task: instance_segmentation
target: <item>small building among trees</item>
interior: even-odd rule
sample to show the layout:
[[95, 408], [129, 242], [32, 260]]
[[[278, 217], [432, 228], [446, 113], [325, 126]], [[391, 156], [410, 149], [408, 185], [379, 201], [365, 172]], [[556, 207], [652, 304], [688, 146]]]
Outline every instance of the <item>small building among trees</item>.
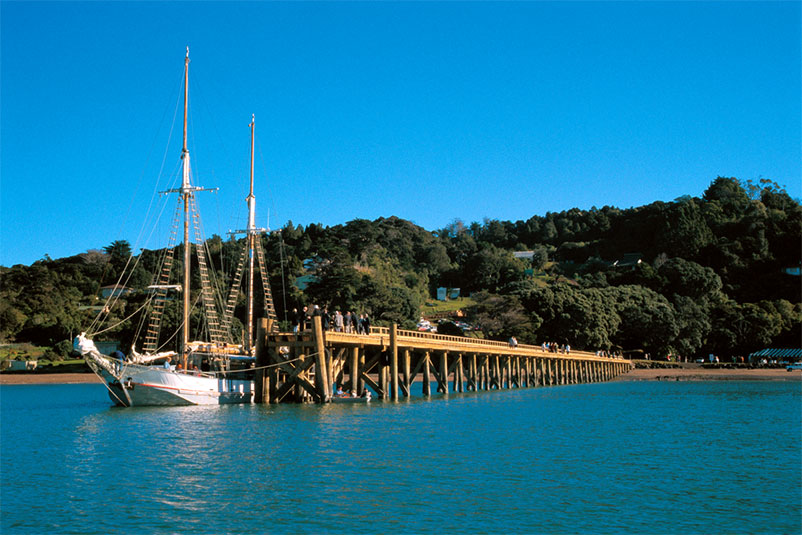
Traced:
[[116, 284], [104, 286], [100, 288], [102, 298], [115, 297], [119, 297], [123, 296], [132, 292], [131, 289], [121, 285]]

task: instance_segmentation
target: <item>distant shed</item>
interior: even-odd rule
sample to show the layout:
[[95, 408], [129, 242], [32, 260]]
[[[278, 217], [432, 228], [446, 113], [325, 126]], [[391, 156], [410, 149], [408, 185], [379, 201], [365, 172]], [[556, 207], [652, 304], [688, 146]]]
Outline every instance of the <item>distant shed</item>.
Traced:
[[30, 361], [7, 360], [3, 362], [3, 368], [12, 371], [28, 371], [35, 370], [37, 366], [38, 362], [34, 360]]
[[749, 354], [749, 361], [752, 363], [758, 362], [763, 359], [765, 359], [769, 362], [773, 361], [782, 362], [798, 362], [802, 361], [802, 348], [768, 348]]

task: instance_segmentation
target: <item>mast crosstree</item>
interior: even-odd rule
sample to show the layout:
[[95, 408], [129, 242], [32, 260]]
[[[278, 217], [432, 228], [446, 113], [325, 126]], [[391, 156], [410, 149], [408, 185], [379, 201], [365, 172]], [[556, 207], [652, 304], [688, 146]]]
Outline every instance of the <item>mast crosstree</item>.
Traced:
[[[191, 185], [190, 155], [187, 145], [188, 83], [189, 51], [187, 47], [184, 70], [184, 113], [182, 154], [182, 184], [180, 188], [166, 190], [161, 193], [178, 193], [183, 210], [183, 217], [179, 205], [167, 255], [156, 284], [150, 287], [155, 291], [152, 311], [143, 346], [144, 353], [153, 353], [158, 350], [161, 320], [163, 316], [168, 289], [180, 289], [183, 293], [182, 322], [179, 352], [183, 363], [189, 351], [189, 317], [192, 306], [190, 291], [192, 242], [190, 228], [194, 229], [194, 240], [201, 284], [200, 300], [203, 307], [210, 342], [215, 345], [232, 342], [231, 326], [244, 272], [247, 270], [247, 332], [243, 347], [246, 353], [253, 353], [255, 336], [253, 324], [254, 310], [254, 287], [255, 265], [257, 261], [261, 275], [265, 314], [272, 322], [274, 331], [278, 331], [278, 323], [267, 273], [265, 255], [260, 237], [267, 230], [256, 226], [254, 184], [255, 115], [251, 119], [250, 186], [246, 200], [248, 207], [248, 224], [245, 230], [233, 231], [228, 234], [246, 234], [245, 247], [239, 260], [228, 297], [219, 314], [211, 283], [210, 272], [200, 228], [200, 222], [195, 197], [197, 191], [217, 191], [218, 188], [205, 188]], [[173, 253], [178, 236], [178, 218], [183, 219], [183, 285], [169, 285], [169, 278], [173, 260]]]
[[255, 337], [253, 324], [254, 308], [254, 280], [255, 268], [254, 263], [258, 260], [263, 290], [265, 315], [272, 320], [273, 330], [277, 332], [278, 324], [268, 278], [265, 257], [261, 242], [260, 235], [268, 231], [263, 228], [257, 228], [255, 223], [256, 201], [254, 194], [254, 156], [255, 134], [255, 116], [253, 115], [249, 125], [251, 134], [250, 168], [249, 193], [245, 200], [248, 206], [248, 224], [245, 230], [231, 231], [231, 235], [246, 234], [246, 247], [237, 269], [235, 277], [235, 285], [232, 289], [226, 309], [226, 316], [223, 321], [223, 325], [230, 325], [233, 314], [234, 304], [242, 275], [242, 266], [246, 257], [248, 262], [247, 295], [247, 332], [245, 344], [245, 350], [249, 353], [253, 351]]
[[[219, 188], [205, 188], [191, 185], [190, 155], [187, 145], [188, 91], [189, 47], [187, 47], [184, 70], [184, 108], [182, 150], [181, 156], [182, 164], [182, 184], [180, 188], [166, 190], [161, 193], [179, 193], [183, 209], [183, 280], [182, 291], [183, 297], [181, 339], [179, 350], [180, 357], [185, 366], [186, 355], [189, 351], [189, 318], [191, 307], [190, 295], [192, 242], [190, 238], [190, 226], [194, 224], [196, 239], [196, 250], [199, 262], [202, 285], [202, 299], [206, 314], [210, 338], [213, 343], [221, 343], [225, 341], [220, 329], [220, 324], [211, 291], [204, 249], [200, 232], [197, 210], [195, 204], [195, 192], [210, 191], [216, 192]], [[157, 287], [157, 298], [154, 309], [158, 313], [152, 319], [146, 334], [145, 351], [152, 350], [158, 345], [159, 325], [165, 297], [162, 293], [165, 289]], [[165, 284], [162, 280], [165, 276], [165, 269], [168, 277], [172, 259], [171, 255], [169, 265], [165, 265], [160, 276], [159, 286]]]

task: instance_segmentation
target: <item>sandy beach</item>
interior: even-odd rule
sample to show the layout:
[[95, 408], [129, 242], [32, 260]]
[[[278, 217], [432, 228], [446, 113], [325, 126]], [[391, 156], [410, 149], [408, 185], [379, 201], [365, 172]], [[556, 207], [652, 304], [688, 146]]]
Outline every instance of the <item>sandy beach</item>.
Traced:
[[101, 383], [101, 381], [94, 373], [69, 373], [35, 374], [31, 373], [23, 374], [12, 374], [4, 373], [0, 375], [0, 385], [40, 384], [71, 384], [94, 383]]
[[690, 367], [680, 368], [637, 368], [613, 380], [618, 381], [657, 381], [661, 380], [676, 381], [741, 381], [745, 380], [766, 381], [793, 381], [802, 382], [802, 372], [798, 371], [789, 372], [784, 368], [746, 369], [728, 369], [724, 368], [714, 369]]
[[[737, 381], [742, 380], [769, 381], [791, 381], [802, 382], [802, 371], [787, 372], [784, 368], [772, 369], [721, 369], [687, 368], [635, 369], [614, 379], [614, 381]], [[2, 373], [0, 377], [0, 385], [43, 384], [70, 384], [97, 383], [101, 382], [97, 376], [91, 373], [30, 374], [14, 374]]]

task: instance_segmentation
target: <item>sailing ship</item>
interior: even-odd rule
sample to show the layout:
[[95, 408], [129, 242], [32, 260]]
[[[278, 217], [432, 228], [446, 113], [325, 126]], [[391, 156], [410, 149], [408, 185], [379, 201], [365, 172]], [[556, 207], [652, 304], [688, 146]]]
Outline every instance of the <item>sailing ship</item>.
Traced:
[[[254, 395], [254, 266], [256, 257], [259, 261], [266, 316], [276, 319], [260, 237], [267, 230], [256, 227], [253, 186], [255, 119], [250, 122], [251, 140], [250, 190], [247, 200], [248, 207], [248, 224], [246, 229], [230, 233], [245, 234], [245, 242], [222, 314], [218, 313], [216, 301], [209, 279], [209, 271], [199, 227], [194, 193], [210, 190], [192, 185], [187, 136], [189, 49], [184, 64], [184, 118], [181, 187], [163, 193], [178, 193], [183, 210], [183, 284], [169, 284], [177, 231], [173, 233], [154, 283], [150, 286], [151, 312], [140, 353], [133, 348], [127, 357], [118, 351], [111, 355], [100, 353], [90, 334], [82, 333], [74, 340], [74, 348], [106, 385], [112, 402], [123, 407], [158, 405], [196, 405], [252, 403]], [[189, 230], [192, 223], [196, 230], [195, 247], [202, 286], [199, 298], [205, 313], [205, 325], [209, 340], [189, 341], [191, 300], [190, 293], [192, 243]], [[180, 340], [177, 351], [162, 351], [160, 344], [161, 323], [170, 290], [182, 292], [182, 322], [180, 326]], [[243, 275], [248, 270], [247, 296], [247, 332], [241, 345], [231, 342], [231, 327]]]

